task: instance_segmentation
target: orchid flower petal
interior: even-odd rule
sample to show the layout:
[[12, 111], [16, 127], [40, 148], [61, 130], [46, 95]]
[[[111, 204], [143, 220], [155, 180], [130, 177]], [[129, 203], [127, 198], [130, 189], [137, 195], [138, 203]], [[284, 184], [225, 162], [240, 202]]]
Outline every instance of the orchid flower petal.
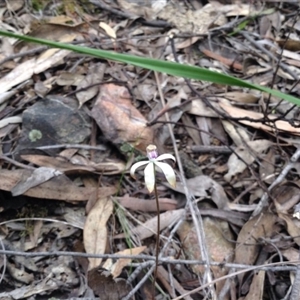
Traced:
[[174, 171], [172, 167], [166, 163], [160, 162], [155, 161], [154, 164], [160, 169], [161, 169], [165, 176], [169, 184], [173, 187], [177, 186], [176, 185], [176, 176]]
[[144, 172], [144, 177], [146, 186], [150, 194], [154, 189], [155, 181], [155, 177], [154, 164], [152, 162], [148, 162], [148, 164], [145, 169]]
[[170, 154], [163, 154], [156, 158], [156, 161], [159, 161], [167, 159], [172, 159], [175, 163], [176, 161], [176, 160], [174, 156]]
[[133, 165], [132, 166], [130, 170], [130, 175], [135, 178], [135, 174], [136, 170], [142, 166], [143, 166], [149, 163], [149, 161], [141, 161], [139, 162], [138, 162]]

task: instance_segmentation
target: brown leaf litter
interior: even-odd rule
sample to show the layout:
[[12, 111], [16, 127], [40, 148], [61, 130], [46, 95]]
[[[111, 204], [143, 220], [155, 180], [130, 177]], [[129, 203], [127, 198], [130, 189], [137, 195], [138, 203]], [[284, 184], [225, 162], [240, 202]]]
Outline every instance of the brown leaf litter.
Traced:
[[[269, 95], [240, 88], [174, 77], [111, 61], [101, 60], [57, 49], [50, 49], [1, 37], [0, 56], [0, 235], [0, 250], [8, 255], [0, 254], [0, 299], [68, 298], [123, 299], [153, 299], [151, 277], [155, 253], [155, 240], [159, 241], [161, 250], [156, 293], [157, 298], [184, 299], [294, 299], [299, 275], [293, 264], [299, 257], [300, 236], [299, 209], [299, 107]], [[300, 97], [298, 80], [300, 72], [299, 3], [295, 1], [178, 1], [144, 0], [88, 1], [84, 4], [76, 0], [60, 1], [18, 1], [5, 1], [1, 8], [1, 29], [41, 38], [199, 66], [273, 88]], [[143, 172], [137, 174], [137, 181], [129, 177], [128, 170], [134, 162], [145, 159], [145, 148], [154, 142], [161, 153], [176, 153], [174, 146], [180, 150], [176, 165], [177, 187], [172, 189], [158, 173], [157, 184], [161, 223], [160, 237], [156, 237], [157, 217], [155, 196], [148, 194], [144, 186]], [[71, 256], [72, 251], [93, 256], [89, 257]], [[178, 172], [181, 161], [184, 173]], [[23, 257], [20, 253], [38, 256]], [[257, 265], [256, 272], [248, 270]]]

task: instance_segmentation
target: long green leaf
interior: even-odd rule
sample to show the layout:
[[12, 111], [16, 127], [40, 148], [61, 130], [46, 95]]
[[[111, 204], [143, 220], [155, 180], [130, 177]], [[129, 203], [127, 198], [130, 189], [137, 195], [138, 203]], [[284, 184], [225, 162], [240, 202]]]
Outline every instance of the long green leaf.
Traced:
[[29, 42], [31, 42], [46, 45], [50, 47], [64, 49], [104, 59], [122, 62], [155, 71], [166, 73], [170, 75], [178, 76], [197, 80], [201, 80], [220, 84], [244, 87], [260, 91], [269, 93], [274, 96], [284, 99], [300, 106], [300, 99], [290, 95], [262, 86], [253, 84], [231, 76], [201, 68], [177, 63], [154, 59], [118, 53], [111, 51], [100, 50], [87, 47], [51, 41], [12, 33], [0, 30], [0, 35], [15, 38]]

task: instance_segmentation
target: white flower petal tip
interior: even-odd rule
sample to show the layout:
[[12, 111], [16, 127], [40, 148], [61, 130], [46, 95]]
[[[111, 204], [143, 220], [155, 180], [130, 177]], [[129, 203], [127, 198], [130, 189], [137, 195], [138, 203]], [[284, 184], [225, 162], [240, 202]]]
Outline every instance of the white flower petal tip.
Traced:
[[134, 179], [135, 177], [135, 173], [137, 169], [149, 163], [149, 161], [140, 161], [142, 162], [138, 162], [133, 165], [132, 166], [130, 170], [130, 174]]
[[144, 174], [145, 184], [150, 194], [154, 189], [155, 183], [155, 179], [154, 164], [150, 162], [149, 162], [144, 171]]
[[176, 176], [174, 171], [172, 167], [166, 163], [156, 161], [154, 163], [164, 174], [168, 182], [171, 186], [175, 188], [176, 184]]

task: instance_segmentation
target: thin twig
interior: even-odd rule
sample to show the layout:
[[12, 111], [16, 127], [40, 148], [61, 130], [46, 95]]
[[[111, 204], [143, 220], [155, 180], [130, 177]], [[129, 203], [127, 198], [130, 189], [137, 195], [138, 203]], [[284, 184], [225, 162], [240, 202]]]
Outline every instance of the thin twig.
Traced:
[[[132, 283], [143, 269], [150, 266], [154, 266], [152, 265], [156, 262], [150, 261], [144, 261], [146, 262], [138, 263], [138, 266], [137, 264], [136, 268], [130, 275], [127, 279], [127, 281], [130, 285]], [[134, 266], [134, 263], [131, 263], [132, 266]]]
[[124, 297], [120, 300], [129, 300], [140, 288], [148, 278], [149, 277], [150, 277], [155, 267], [155, 265], [153, 265], [148, 271], [145, 275], [137, 284], [130, 292], [130, 293], [125, 296], [127, 297]]
[[[289, 300], [299, 300], [300, 298], [300, 266], [298, 263], [297, 268], [296, 274], [292, 288], [291, 294]], [[299, 253], [299, 260], [300, 258], [300, 251]]]
[[47, 47], [49, 46], [39, 46], [41, 47], [36, 47], [36, 48], [14, 54], [10, 55], [6, 57], [0, 61], [0, 66], [5, 63], [11, 60], [13, 60], [17, 58], [26, 57], [28, 56], [37, 54], [49, 48]]
[[106, 151], [107, 149], [106, 147], [101, 145], [97, 146], [84, 145], [80, 144], [60, 144], [56, 145], [52, 145], [36, 147], [33, 149], [41, 150], [58, 149], [62, 148], [69, 149], [78, 149], [89, 150], [93, 150]]
[[[261, 268], [257, 268], [257, 266], [253, 266], [245, 270], [241, 270], [224, 276], [214, 280], [209, 283], [204, 284], [201, 286], [187, 293], [176, 298], [171, 299], [174, 300], [178, 300], [183, 298], [186, 296], [193, 294], [202, 290], [212, 284], [214, 284], [222, 280], [227, 279], [240, 274], [251, 271], [255, 270], [259, 270]], [[271, 263], [267, 265], [271, 266], [269, 265], [275, 266], [283, 264], [289, 264], [298, 265], [299, 263], [298, 259], [297, 261], [281, 262]]]
[[[212, 277], [209, 264], [209, 257], [206, 248], [206, 244], [204, 234], [203, 235], [204, 230], [201, 216], [196, 204], [195, 203], [193, 195], [191, 195], [188, 189], [186, 180], [184, 176], [184, 172], [182, 164], [176, 142], [174, 134], [172, 127], [170, 123], [170, 118], [168, 112], [166, 112], [165, 117], [168, 125], [170, 136], [172, 141], [175, 154], [178, 166], [180, 172], [180, 176], [184, 189], [184, 193], [186, 197], [187, 201], [186, 209], [190, 211], [194, 224], [197, 238], [202, 259], [206, 262], [205, 266], [206, 270], [206, 277], [208, 282], [212, 281]], [[154, 72], [162, 105], [162, 107], [166, 107], [166, 103], [160, 87], [159, 80], [157, 72]], [[215, 294], [214, 287], [210, 284], [210, 291], [215, 299]], [[195, 212], [197, 208], [197, 217]]]
[[[54, 256], [52, 257], [68, 256], [90, 258], [101, 258], [105, 259], [109, 258], [115, 260], [125, 258], [125, 259], [144, 260], [148, 260], [151, 265], [155, 265], [155, 258], [151, 255], [130, 255], [108, 254], [96, 254], [76, 252], [61, 251], [43, 252], [29, 252], [9, 250], [0, 250], [0, 254], [20, 256], [27, 257], [43, 257]], [[296, 271], [296, 267], [294, 266], [298, 261], [291, 262], [283, 262], [283, 266], [278, 267], [278, 263], [276, 268], [272, 264], [268, 265], [261, 265], [257, 266], [259, 270], [269, 271], [273, 272], [288, 271]], [[207, 263], [201, 260], [177, 260], [172, 257], [166, 257], [162, 258], [158, 258], [160, 263], [173, 264], [200, 265], [204, 265]], [[246, 272], [253, 266], [248, 265], [240, 264], [217, 262], [211, 261], [210, 264], [212, 266], [216, 266], [222, 268], [226, 267], [231, 268], [242, 269]], [[146, 266], [148, 265], [145, 261], [142, 266]], [[290, 266], [287, 264], [291, 264]]]
[[[3, 254], [3, 268], [0, 280], [0, 286], [2, 282], [5, 275], [7, 264], [7, 258], [5, 254]], [[0, 243], [2, 250], [5, 250], [5, 247], [3, 241], [2, 243], [2, 239], [0, 239]]]
[[[226, 146], [215, 146], [211, 145], [207, 146], [203, 145], [192, 145], [194, 146], [189, 146], [187, 147], [187, 151], [190, 151], [194, 153], [200, 153], [219, 154], [231, 154], [232, 152], [233, 151]], [[235, 150], [235, 147], [232, 147], [233, 150]]]
[[37, 169], [31, 166], [27, 165], [26, 165], [8, 157], [4, 155], [0, 155], [0, 161], [1, 159], [6, 161], [7, 162], [22, 168], [25, 169], [33, 170]]

